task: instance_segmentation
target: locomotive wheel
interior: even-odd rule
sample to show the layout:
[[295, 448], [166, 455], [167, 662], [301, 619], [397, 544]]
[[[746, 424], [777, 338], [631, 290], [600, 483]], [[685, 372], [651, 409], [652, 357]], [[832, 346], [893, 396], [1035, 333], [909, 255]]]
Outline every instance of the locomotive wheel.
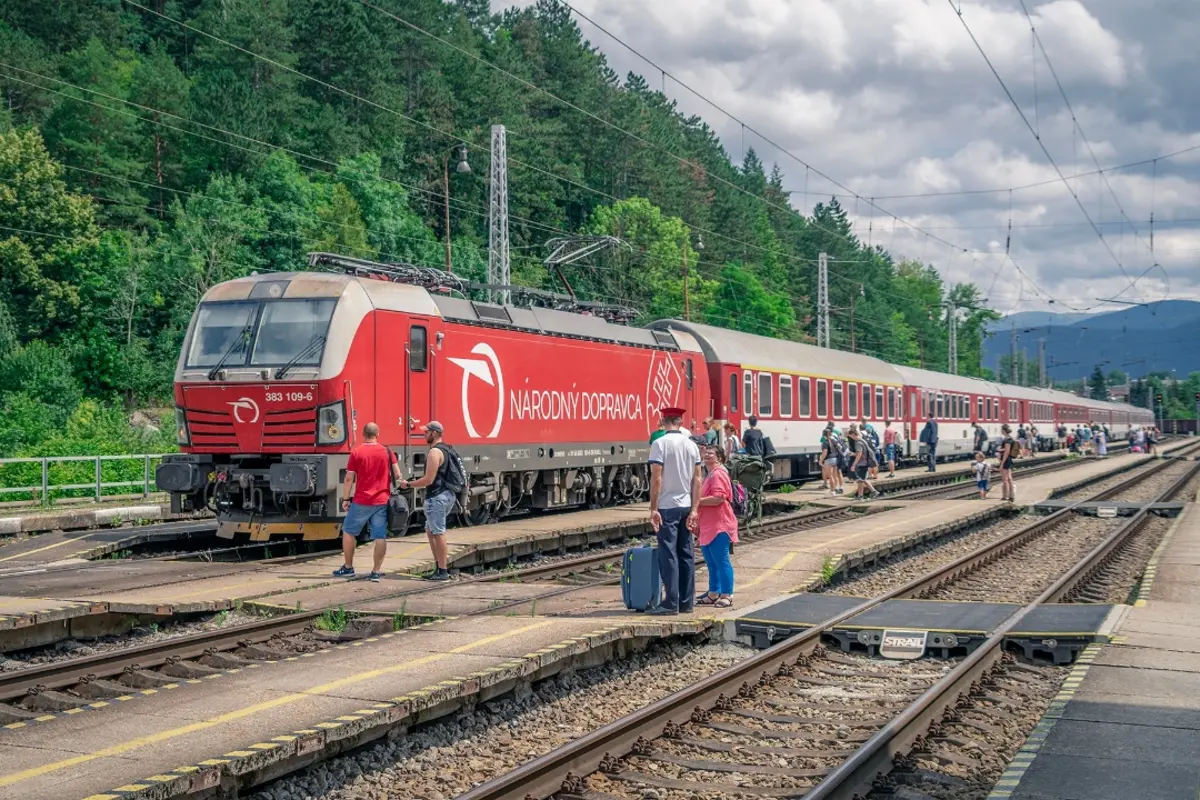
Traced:
[[492, 518], [492, 509], [490, 505], [485, 504], [475, 509], [465, 512], [461, 515], [465, 524], [472, 527], [485, 524]]

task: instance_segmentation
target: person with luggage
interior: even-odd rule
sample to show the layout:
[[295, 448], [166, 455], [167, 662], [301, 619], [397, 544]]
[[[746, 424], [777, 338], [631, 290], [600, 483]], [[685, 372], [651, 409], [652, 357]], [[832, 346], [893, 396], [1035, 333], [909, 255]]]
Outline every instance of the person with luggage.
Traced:
[[975, 462], [973, 466], [980, 498], [986, 500], [989, 489], [990, 466], [987, 462], [984, 453], [980, 450], [975, 451]]
[[702, 487], [700, 453], [695, 443], [679, 430], [685, 410], [678, 408], [664, 408], [661, 412], [666, 433], [651, 445], [649, 460], [651, 478], [649, 503], [651, 526], [657, 535], [659, 572], [664, 588], [664, 596], [659, 606], [649, 612], [658, 615], [672, 615], [692, 612], [695, 567], [692, 534], [698, 526], [698, 508]]
[[1001, 432], [1003, 436], [998, 456], [1002, 485], [1002, 500], [1015, 503], [1015, 486], [1012, 476], [1013, 463], [1017, 450], [1017, 444], [1011, 435], [1011, 427], [1006, 423], [1001, 426]]
[[938, 439], [938, 424], [931, 409], [926, 423], [921, 432], [919, 441], [927, 446], [928, 472], [936, 472], [936, 454]]
[[748, 418], [748, 429], [743, 433], [742, 440], [746, 454], [762, 458], [767, 456], [763, 433], [757, 429], [758, 419], [754, 415]]
[[[867, 439], [852, 425], [848, 432], [852, 456], [851, 471], [856, 480], [856, 489], [855, 498], [860, 499], [872, 499], [880, 494], [869, 481], [869, 471], [871, 464], [877, 460]], [[864, 496], [864, 492], [870, 493]]]
[[353, 562], [357, 536], [369, 525], [370, 537], [373, 542], [373, 568], [368, 577], [373, 583], [380, 580], [387, 547], [387, 506], [390, 495], [390, 480], [400, 481], [401, 471], [395, 454], [378, 442], [379, 429], [377, 423], [369, 422], [363, 428], [363, 443], [352, 449], [347, 464], [343, 486], [341, 506], [346, 515], [342, 525], [342, 537], [343, 566], [333, 572], [334, 577], [355, 577]]
[[1095, 434], [1096, 450], [1097, 455], [1103, 457], [1107, 456], [1107, 444], [1108, 440], [1107, 431], [1105, 428], [1101, 427], [1097, 429]]
[[429, 448], [426, 458], [425, 473], [421, 478], [414, 481], [400, 481], [401, 489], [425, 488], [424, 507], [427, 534], [431, 551], [435, 561], [435, 570], [423, 577], [427, 580], [442, 582], [449, 580], [447, 546], [445, 540], [448, 513], [454, 508], [458, 495], [466, 486], [466, 472], [461, 458], [453, 447], [443, 442], [444, 428], [440, 422], [432, 421], [423, 426]]
[[864, 419], [861, 419], [859, 425], [860, 434], [869, 444], [876, 457], [873, 464], [868, 471], [868, 478], [873, 481], [878, 479], [878, 473], [881, 449], [881, 445], [879, 435], [871, 424]]
[[707, 567], [709, 584], [708, 591], [696, 598], [696, 605], [710, 605], [719, 608], [730, 608], [733, 604], [734, 569], [731, 560], [732, 545], [738, 541], [738, 523], [733, 507], [733, 486], [728, 472], [722, 462], [722, 451], [718, 446], [707, 445], [702, 449], [702, 458], [708, 474], [702, 485], [698, 511], [698, 530], [697, 537]]
[[829, 422], [825, 429], [820, 442], [821, 446], [820, 458], [824, 482], [832, 497], [843, 493], [842, 470], [841, 464], [842, 460], [841, 448], [838, 435], [833, 422]]

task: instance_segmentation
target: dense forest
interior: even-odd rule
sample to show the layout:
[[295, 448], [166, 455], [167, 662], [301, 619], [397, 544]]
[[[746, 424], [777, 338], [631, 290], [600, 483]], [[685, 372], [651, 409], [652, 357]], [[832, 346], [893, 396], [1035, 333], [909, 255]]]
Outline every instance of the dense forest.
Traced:
[[[482, 280], [486, 270], [489, 131], [493, 123], [507, 126], [513, 273], [517, 284], [557, 289], [542, 263], [548, 239], [574, 233], [615, 235], [627, 244], [569, 268], [568, 279], [581, 297], [634, 307], [640, 320], [683, 315], [685, 262], [690, 318], [778, 337], [809, 341], [815, 333], [816, 258], [829, 255], [833, 346], [934, 369], [947, 369], [947, 301], [959, 306], [959, 373], [979, 374], [981, 329], [996, 314], [981, 308], [976, 286], [944, 286], [934, 265], [895, 260], [834, 201], [818, 204], [810, 217], [791, 208], [779, 166], [767, 166], [751, 148], [732, 155], [702, 118], [683, 115], [672, 101], [636, 73], [620, 78], [556, 0], [493, 15], [486, 0], [90, 0], [42, 3], [0, 1], [0, 455], [138, 450], [170, 446], [170, 432], [143, 425], [143, 441], [127, 422], [133, 409], [169, 405], [171, 375], [183, 332], [199, 297], [213, 283], [249, 273], [303, 268], [307, 251], [322, 250], [443, 268], [448, 236], [454, 272]], [[443, 174], [450, 183], [449, 230], [444, 220]], [[470, 171], [456, 169], [462, 142]]]

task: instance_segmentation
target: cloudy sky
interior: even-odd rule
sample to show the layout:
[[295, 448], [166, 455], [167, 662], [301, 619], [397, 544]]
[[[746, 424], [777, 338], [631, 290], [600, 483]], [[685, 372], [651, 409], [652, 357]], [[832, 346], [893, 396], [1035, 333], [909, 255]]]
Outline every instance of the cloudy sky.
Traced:
[[[1102, 296], [1145, 301], [1168, 297], [1200, 299], [1200, 84], [1197, 80], [1200, 5], [1193, 0], [1025, 0], [1038, 35], [1079, 122], [1075, 125], [1018, 0], [860, 0], [569, 0], [576, 9], [793, 155], [746, 132], [745, 145], [785, 170], [794, 205], [806, 211], [818, 200], [846, 193], [807, 170], [798, 158], [850, 189], [842, 204], [856, 215], [858, 229], [900, 256], [925, 257], [951, 281], [974, 281], [999, 311], [1086, 309]], [[701, 114], [720, 134], [735, 159], [743, 152], [742, 127], [668, 77], [664, 87], [685, 113]], [[576, 22], [618, 72], [639, 71], [654, 85], [664, 85], [659, 72], [583, 18]], [[1068, 181], [1088, 217], [1063, 183], [958, 19], [957, 8], [1065, 176], [1094, 173]], [[1110, 167], [1152, 159], [1195, 146], [1191, 152], [1113, 171]], [[1010, 256], [1004, 255], [1011, 209], [1012, 230]], [[876, 198], [877, 210], [853, 197]], [[957, 252], [933, 236], [956, 244]]]

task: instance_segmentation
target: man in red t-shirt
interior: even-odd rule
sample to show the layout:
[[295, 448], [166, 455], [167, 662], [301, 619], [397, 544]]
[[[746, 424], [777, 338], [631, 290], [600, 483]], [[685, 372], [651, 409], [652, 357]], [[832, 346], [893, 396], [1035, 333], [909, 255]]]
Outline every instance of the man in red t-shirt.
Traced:
[[343, 489], [342, 509], [347, 512], [342, 524], [342, 545], [344, 565], [332, 574], [337, 577], [354, 577], [353, 559], [357, 537], [369, 523], [370, 537], [374, 542], [374, 564], [368, 579], [375, 582], [380, 580], [382, 566], [386, 552], [387, 522], [387, 506], [390, 494], [389, 471], [393, 480], [399, 482], [401, 474], [396, 456], [387, 448], [377, 442], [379, 431], [377, 423], [366, 423], [363, 430], [364, 442], [352, 450], [348, 460]]

